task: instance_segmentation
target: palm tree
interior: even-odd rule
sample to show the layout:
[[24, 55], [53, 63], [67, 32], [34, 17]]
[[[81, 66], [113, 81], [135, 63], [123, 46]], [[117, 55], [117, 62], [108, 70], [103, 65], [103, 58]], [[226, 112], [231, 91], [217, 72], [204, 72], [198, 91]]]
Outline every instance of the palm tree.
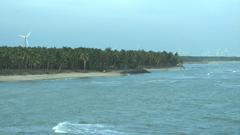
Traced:
[[86, 66], [87, 62], [89, 59], [89, 57], [87, 53], [82, 53], [80, 57], [81, 61], [82, 59], [84, 63], [84, 73], [86, 70]]
[[[36, 70], [40, 70], [45, 72], [49, 70], [55, 70], [61, 72], [62, 69], [66, 70], [77, 69], [80, 67], [86, 71], [86, 69], [93, 70], [99, 70], [133, 68], [149, 66], [156, 66], [160, 67], [167, 66], [175, 66], [182, 61], [176, 52], [174, 55], [173, 53], [161, 52], [146, 51], [142, 50], [136, 51], [129, 51], [123, 50], [119, 51], [108, 48], [104, 50], [91, 48], [70, 48], [66, 47], [60, 48], [29, 47], [25, 48], [21, 47], [12, 47], [2, 46], [0, 49], [0, 73], [6, 72], [7, 74], [7, 70], [16, 70], [23, 71]], [[91, 59], [91, 61], [88, 60]]]

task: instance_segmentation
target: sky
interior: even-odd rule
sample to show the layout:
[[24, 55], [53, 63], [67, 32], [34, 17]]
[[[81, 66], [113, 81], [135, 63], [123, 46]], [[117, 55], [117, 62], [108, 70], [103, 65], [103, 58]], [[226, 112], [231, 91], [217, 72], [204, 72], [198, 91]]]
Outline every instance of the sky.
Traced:
[[0, 45], [16, 46], [24, 44], [24, 40], [17, 35], [32, 33], [29, 39], [29, 46], [63, 47], [61, 46], [76, 47], [106, 48], [110, 47], [114, 49], [132, 49], [137, 50], [141, 49], [159, 51], [169, 51], [178, 52], [182, 55], [190, 55], [201, 56], [205, 55], [214, 56], [240, 56], [240, 0], [0, 0]]

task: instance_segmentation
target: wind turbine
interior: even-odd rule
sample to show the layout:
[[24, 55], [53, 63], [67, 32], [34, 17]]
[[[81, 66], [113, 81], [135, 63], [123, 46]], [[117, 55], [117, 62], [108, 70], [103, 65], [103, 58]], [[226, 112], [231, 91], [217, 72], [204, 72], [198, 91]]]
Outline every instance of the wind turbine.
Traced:
[[28, 46], [28, 38], [30, 37], [31, 33], [30, 31], [27, 35], [19, 35], [19, 37], [23, 38], [25, 42], [25, 47]]

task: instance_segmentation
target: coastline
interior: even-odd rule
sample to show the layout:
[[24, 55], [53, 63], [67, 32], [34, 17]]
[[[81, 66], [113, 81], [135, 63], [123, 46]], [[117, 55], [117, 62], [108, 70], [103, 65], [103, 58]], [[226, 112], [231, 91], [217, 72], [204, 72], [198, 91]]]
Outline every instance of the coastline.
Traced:
[[235, 60], [237, 61], [232, 60], [234, 61], [195, 61], [183, 62], [183, 64], [209, 64], [220, 63], [233, 62], [240, 62], [240, 61]]
[[0, 76], [0, 82], [6, 82], [21, 81], [25, 81], [42, 80], [52, 80], [56, 79], [73, 78], [77, 78], [94, 77], [106, 77], [115, 76], [119, 76], [123, 75], [121, 73], [117, 71], [112, 71], [114, 72], [95, 72], [81, 73], [77, 72], [63, 73], [50, 74], [32, 75], [14, 75], [4, 76]]
[[178, 70], [182, 68], [182, 67], [177, 66], [175, 67], [171, 67], [157, 68], [145, 68], [146, 70], [151, 72], [160, 71], [167, 71]]
[[131, 73], [131, 69], [130, 71], [126, 71], [126, 73], [122, 73], [125, 71], [123, 70], [118, 70], [107, 72], [101, 72], [95, 71], [89, 72], [83, 73], [85, 72], [72, 72], [60, 73], [42, 74], [35, 74], [17, 75], [0, 75], [0, 82], [8, 82], [21, 81], [25, 81], [44, 80], [53, 80], [58, 79], [73, 78], [77, 78], [96, 77], [108, 77], [119, 76], [123, 76], [126, 74], [138, 74], [154, 72], [161, 71], [167, 71], [180, 69], [182, 67], [165, 67], [163, 68], [144, 68], [144, 69], [146, 72], [137, 71], [136, 73]]

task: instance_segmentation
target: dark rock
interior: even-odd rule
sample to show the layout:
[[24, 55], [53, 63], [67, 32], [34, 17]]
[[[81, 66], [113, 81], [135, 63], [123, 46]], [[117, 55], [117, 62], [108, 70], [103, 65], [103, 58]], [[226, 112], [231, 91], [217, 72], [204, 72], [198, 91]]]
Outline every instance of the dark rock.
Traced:
[[127, 69], [129, 70], [125, 70], [120, 73], [123, 74], [139, 74], [146, 73], [150, 73], [148, 70], [144, 69]]

